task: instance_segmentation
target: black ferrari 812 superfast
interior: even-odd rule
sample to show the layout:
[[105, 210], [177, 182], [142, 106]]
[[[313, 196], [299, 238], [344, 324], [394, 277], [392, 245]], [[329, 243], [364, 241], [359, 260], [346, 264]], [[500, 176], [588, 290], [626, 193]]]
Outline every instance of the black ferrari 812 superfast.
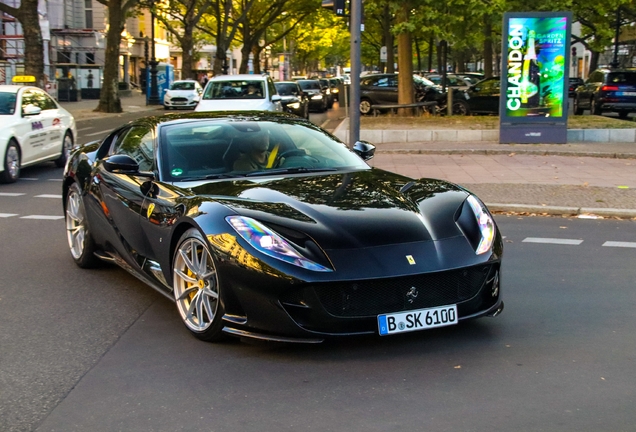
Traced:
[[494, 219], [482, 202], [465, 188], [445, 181], [425, 178], [417, 180], [371, 167], [364, 161], [372, 158], [376, 147], [360, 140], [351, 149], [332, 135], [304, 119], [280, 113], [236, 112], [178, 114], [143, 118], [117, 128], [103, 140], [83, 145], [70, 156], [64, 172], [63, 191], [66, 232], [71, 255], [79, 267], [88, 268], [102, 261], [116, 263], [175, 302], [180, 317], [189, 331], [201, 340], [216, 341], [228, 335], [269, 340], [312, 343], [331, 337], [367, 334], [388, 335], [452, 325], [466, 319], [498, 315], [503, 309], [500, 288], [503, 245]]

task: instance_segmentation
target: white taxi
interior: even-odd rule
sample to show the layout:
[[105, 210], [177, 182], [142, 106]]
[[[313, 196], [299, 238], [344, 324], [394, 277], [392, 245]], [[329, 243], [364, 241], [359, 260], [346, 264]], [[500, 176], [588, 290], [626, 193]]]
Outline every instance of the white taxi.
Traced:
[[63, 167], [73, 147], [77, 134], [75, 121], [72, 115], [62, 107], [42, 89], [32, 86], [10, 85], [0, 85], [0, 147], [0, 154], [3, 158], [0, 167], [0, 183], [13, 183], [19, 178], [20, 169], [27, 166], [47, 161], [54, 161], [57, 167]]

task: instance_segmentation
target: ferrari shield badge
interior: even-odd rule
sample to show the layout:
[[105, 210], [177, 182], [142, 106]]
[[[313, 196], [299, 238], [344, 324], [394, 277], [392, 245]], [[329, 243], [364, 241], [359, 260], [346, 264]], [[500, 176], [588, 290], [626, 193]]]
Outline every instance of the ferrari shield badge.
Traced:
[[416, 263], [412, 255], [407, 255], [406, 258], [409, 264], [411, 265], [415, 265]]
[[155, 207], [155, 205], [154, 203], [150, 203], [147, 210], [147, 218], [150, 219], [150, 217]]

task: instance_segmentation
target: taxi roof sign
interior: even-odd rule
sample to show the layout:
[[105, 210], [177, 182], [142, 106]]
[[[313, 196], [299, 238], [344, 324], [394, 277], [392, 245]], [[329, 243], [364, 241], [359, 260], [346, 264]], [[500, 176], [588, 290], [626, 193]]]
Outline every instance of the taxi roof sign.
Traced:
[[36, 78], [33, 76], [15, 76], [12, 78], [12, 82], [15, 83], [32, 83], [36, 82]]

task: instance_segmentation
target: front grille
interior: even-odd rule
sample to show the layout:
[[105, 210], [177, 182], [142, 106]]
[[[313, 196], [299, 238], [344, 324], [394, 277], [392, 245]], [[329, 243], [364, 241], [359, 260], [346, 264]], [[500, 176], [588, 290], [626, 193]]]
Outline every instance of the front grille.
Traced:
[[176, 97], [171, 99], [171, 101], [174, 103], [184, 103], [188, 101], [188, 99], [187, 98], [179, 97]]
[[373, 316], [384, 313], [389, 313], [458, 303], [474, 297], [480, 290], [487, 278], [491, 265], [482, 265], [473, 267], [434, 273], [430, 273], [396, 278], [367, 280], [360, 281], [324, 284], [311, 286], [320, 302], [327, 312], [336, 317], [358, 317]]

